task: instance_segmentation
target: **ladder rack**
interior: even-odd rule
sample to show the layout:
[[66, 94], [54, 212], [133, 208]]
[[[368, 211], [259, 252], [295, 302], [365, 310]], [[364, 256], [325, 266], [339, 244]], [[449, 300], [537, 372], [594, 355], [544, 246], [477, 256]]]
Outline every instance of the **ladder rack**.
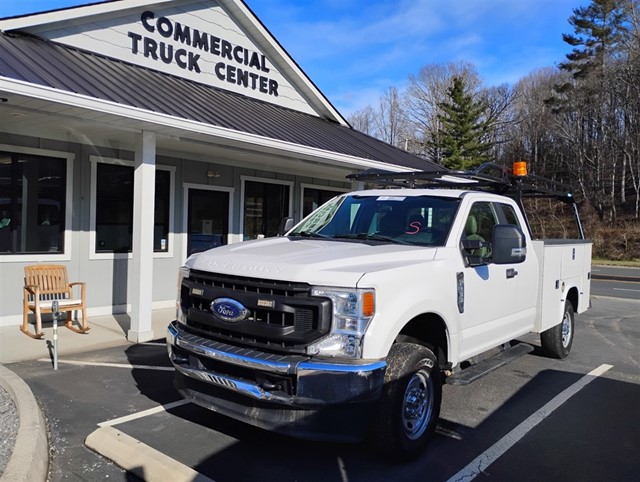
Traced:
[[370, 169], [360, 173], [348, 175], [347, 178], [353, 181], [367, 182], [384, 187], [433, 189], [438, 188], [480, 190], [507, 196], [515, 200], [519, 206], [525, 218], [530, 234], [531, 230], [522, 201], [525, 198], [545, 198], [556, 199], [565, 203], [572, 205], [574, 216], [580, 239], [585, 239], [583, 227], [579, 215], [571, 186], [554, 180], [530, 174], [515, 175], [509, 168], [492, 163], [484, 163], [474, 170], [468, 171], [453, 171], [449, 170], [427, 171], [396, 172], [374, 169]]
[[361, 173], [348, 175], [347, 179], [372, 183], [386, 187], [413, 188], [438, 188], [484, 190], [511, 197], [515, 199], [528, 198], [554, 198], [567, 203], [574, 204], [573, 190], [571, 186], [557, 181], [530, 174], [519, 176], [514, 176], [509, 168], [492, 163], [484, 163], [475, 170], [467, 171], [452, 171], [444, 169], [440, 171], [429, 171], [395, 172], [373, 169], [367, 170]]

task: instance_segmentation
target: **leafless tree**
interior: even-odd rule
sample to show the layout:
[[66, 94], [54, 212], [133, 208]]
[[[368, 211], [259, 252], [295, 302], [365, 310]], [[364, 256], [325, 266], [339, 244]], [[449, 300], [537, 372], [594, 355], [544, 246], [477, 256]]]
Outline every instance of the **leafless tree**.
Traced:
[[[461, 78], [469, 91], [475, 93], [481, 89], [481, 82], [478, 74], [474, 66], [467, 62], [444, 64], [430, 64], [422, 67], [417, 75], [410, 75], [404, 97], [404, 107], [412, 135], [407, 142], [407, 146], [411, 151], [424, 154], [426, 143], [436, 137], [440, 127], [438, 118], [439, 112], [438, 104], [444, 102], [447, 97], [447, 93], [451, 86], [453, 77]], [[439, 162], [439, 155], [435, 152], [432, 156], [432, 160]]]
[[403, 108], [401, 95], [398, 89], [394, 86], [387, 89], [380, 98], [378, 106], [378, 110], [374, 118], [376, 129], [377, 137], [386, 142], [397, 147], [403, 147], [408, 131], [408, 124], [405, 112]]
[[[349, 120], [355, 128], [436, 162], [442, 161], [435, 149], [441, 129], [442, 109], [454, 77], [462, 78], [470, 93], [486, 106], [485, 118], [489, 121], [485, 141], [493, 146], [492, 155], [499, 162], [507, 164], [522, 158], [529, 161], [531, 172], [571, 184], [579, 200], [593, 213], [589, 221], [601, 237], [594, 245], [596, 250], [604, 250], [613, 243], [611, 239], [605, 242], [603, 236], [612, 236], [613, 231], [625, 243], [611, 249], [615, 256], [640, 257], [640, 91], [640, 0], [592, 0], [587, 4], [575, 9], [567, 26], [575, 32], [562, 36], [573, 49], [566, 59], [558, 59], [560, 68], [550, 67], [532, 72], [513, 85], [484, 86], [474, 66], [466, 62], [425, 65], [417, 74], [409, 76], [406, 89], [389, 88], [374, 107], [368, 107], [354, 114]], [[540, 204], [539, 222], [557, 215], [546, 205]]]
[[354, 129], [358, 131], [371, 136], [375, 136], [376, 132], [375, 125], [375, 118], [376, 114], [371, 106], [367, 106], [349, 115], [347, 120]]

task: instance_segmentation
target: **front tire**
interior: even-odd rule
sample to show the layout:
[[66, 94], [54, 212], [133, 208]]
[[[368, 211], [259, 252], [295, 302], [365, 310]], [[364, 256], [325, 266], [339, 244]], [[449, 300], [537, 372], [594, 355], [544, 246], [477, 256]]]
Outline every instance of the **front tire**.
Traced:
[[542, 348], [554, 358], [563, 359], [569, 355], [572, 346], [574, 335], [574, 312], [572, 304], [567, 299], [561, 323], [541, 333], [541, 342]]
[[396, 343], [392, 347], [387, 358], [388, 363], [382, 395], [379, 404], [377, 418], [372, 439], [377, 447], [385, 456], [398, 460], [414, 458], [422, 452], [433, 437], [440, 412], [442, 393], [442, 383], [440, 371], [435, 355], [428, 348], [412, 343]]

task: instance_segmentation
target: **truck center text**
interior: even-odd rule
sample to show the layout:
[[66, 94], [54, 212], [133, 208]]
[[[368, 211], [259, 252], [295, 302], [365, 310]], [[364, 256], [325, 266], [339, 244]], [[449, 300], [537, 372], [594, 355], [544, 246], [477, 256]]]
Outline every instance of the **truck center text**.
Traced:
[[[222, 58], [265, 74], [269, 74], [266, 57], [259, 53], [238, 45], [234, 45], [228, 41], [163, 17], [155, 18], [155, 14], [150, 11], [146, 11], [141, 14], [140, 21], [145, 30], [153, 34], [157, 33], [162, 37]], [[201, 73], [199, 62], [201, 54], [185, 48], [175, 48], [174, 45], [132, 32], [128, 32], [128, 36], [131, 40], [131, 52], [136, 55], [140, 53], [145, 57], [160, 60], [166, 64], [174, 63], [180, 68], [192, 72]], [[213, 71], [219, 80], [277, 97], [278, 93], [278, 82], [264, 75], [220, 61], [213, 66]]]

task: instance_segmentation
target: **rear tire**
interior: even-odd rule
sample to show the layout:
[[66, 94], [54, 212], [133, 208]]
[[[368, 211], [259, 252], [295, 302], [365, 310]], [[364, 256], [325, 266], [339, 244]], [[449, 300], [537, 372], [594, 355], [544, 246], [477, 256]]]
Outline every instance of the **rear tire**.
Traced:
[[572, 304], [567, 299], [561, 323], [541, 333], [541, 342], [542, 348], [554, 358], [563, 359], [569, 355], [572, 346], [574, 335], [574, 312]]
[[377, 449], [385, 456], [397, 460], [404, 460], [414, 458], [422, 452], [433, 437], [440, 412], [442, 393], [442, 384], [440, 371], [436, 358], [432, 351], [423, 346], [411, 343], [396, 343], [391, 349], [387, 359], [388, 364], [385, 375], [385, 381], [372, 436]]

